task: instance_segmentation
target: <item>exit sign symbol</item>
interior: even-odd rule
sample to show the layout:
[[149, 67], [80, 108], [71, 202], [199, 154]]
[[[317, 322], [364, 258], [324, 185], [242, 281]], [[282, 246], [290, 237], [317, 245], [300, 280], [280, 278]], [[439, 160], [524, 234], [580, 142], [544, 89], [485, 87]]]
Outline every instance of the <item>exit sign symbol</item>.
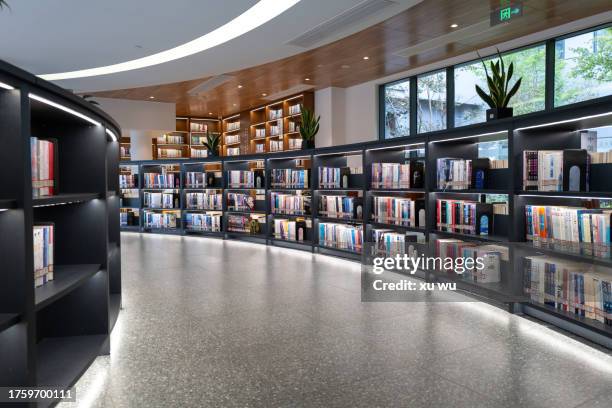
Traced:
[[521, 2], [514, 2], [512, 3], [504, 1], [502, 3], [502, 7], [499, 7], [492, 11], [490, 17], [490, 22], [491, 26], [499, 24], [508, 22], [515, 18], [523, 15], [523, 6]]

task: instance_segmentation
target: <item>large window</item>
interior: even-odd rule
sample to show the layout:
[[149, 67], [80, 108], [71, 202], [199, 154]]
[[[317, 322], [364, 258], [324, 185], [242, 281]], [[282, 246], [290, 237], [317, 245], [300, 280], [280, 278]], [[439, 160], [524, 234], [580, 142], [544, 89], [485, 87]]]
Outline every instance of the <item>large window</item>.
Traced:
[[410, 80], [404, 80], [406, 81], [385, 85], [384, 90], [384, 112], [385, 134], [385, 139], [406, 136], [410, 135]]
[[422, 133], [446, 129], [446, 118], [447, 110], [446, 91], [447, 87], [445, 70], [436, 72], [417, 77], [417, 133]]
[[[514, 65], [514, 80], [523, 77], [521, 87], [509, 104], [514, 108], [514, 116], [545, 109], [545, 45], [538, 46], [505, 54], [503, 54], [504, 62], [507, 67], [512, 61]], [[455, 67], [455, 126], [460, 126], [486, 121], [485, 111], [489, 108], [476, 93], [475, 88], [477, 84], [486, 91], [486, 76], [484, 66], [478, 61]], [[487, 67], [490, 59], [486, 59]]]
[[554, 106], [560, 106], [612, 94], [612, 26], [587, 33], [555, 41], [555, 91]]

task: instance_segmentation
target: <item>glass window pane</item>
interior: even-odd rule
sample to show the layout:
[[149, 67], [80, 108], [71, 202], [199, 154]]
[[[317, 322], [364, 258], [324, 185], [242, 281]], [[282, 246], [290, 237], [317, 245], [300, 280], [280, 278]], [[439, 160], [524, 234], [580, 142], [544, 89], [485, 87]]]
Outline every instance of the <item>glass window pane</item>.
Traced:
[[384, 97], [385, 109], [384, 115], [385, 127], [385, 139], [406, 136], [410, 135], [410, 80], [405, 81], [387, 85], [383, 88], [385, 93]]
[[554, 106], [560, 106], [565, 105], [612, 94], [612, 26], [595, 31], [556, 41], [555, 46], [555, 91]]
[[439, 71], [434, 73], [417, 77], [417, 89], [418, 93], [417, 104], [417, 133], [421, 133], [439, 130], [446, 129], [446, 114], [447, 110], [446, 97], [446, 71]]
[[[518, 92], [512, 99], [509, 106], [514, 108], [514, 116], [544, 109], [545, 79], [545, 44], [534, 47], [509, 53], [503, 54], [504, 62], [507, 67], [512, 61], [514, 65], [513, 79], [522, 78], [522, 83]], [[480, 98], [475, 91], [476, 83], [487, 92], [485, 69], [480, 61], [475, 62], [455, 67], [455, 126], [460, 126], [486, 121], [485, 111], [489, 108]], [[488, 65], [491, 58], [485, 61]]]

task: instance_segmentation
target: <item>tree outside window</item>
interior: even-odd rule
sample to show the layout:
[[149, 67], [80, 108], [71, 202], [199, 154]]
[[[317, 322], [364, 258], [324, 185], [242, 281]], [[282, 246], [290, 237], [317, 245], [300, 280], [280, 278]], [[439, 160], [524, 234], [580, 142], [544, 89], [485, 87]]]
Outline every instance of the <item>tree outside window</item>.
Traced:
[[417, 77], [417, 133], [422, 133], [446, 129], [446, 117], [447, 111], [446, 94], [447, 84], [445, 70]]
[[410, 134], [410, 79], [393, 84], [389, 84], [384, 87], [384, 96], [385, 110], [384, 114], [385, 128], [385, 139], [407, 136]]

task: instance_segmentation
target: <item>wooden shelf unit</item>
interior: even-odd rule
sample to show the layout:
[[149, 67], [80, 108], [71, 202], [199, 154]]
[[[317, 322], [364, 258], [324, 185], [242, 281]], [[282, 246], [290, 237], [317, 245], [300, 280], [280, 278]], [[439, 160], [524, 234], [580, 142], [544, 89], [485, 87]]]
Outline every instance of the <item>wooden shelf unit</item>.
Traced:
[[120, 160], [125, 161], [130, 161], [131, 159], [131, 139], [130, 137], [122, 136], [120, 139]]
[[206, 138], [208, 132], [218, 134], [221, 132], [221, 122], [219, 119], [211, 118], [189, 118], [189, 157], [195, 159], [208, 157], [208, 152], [205, 146], [202, 145]]

